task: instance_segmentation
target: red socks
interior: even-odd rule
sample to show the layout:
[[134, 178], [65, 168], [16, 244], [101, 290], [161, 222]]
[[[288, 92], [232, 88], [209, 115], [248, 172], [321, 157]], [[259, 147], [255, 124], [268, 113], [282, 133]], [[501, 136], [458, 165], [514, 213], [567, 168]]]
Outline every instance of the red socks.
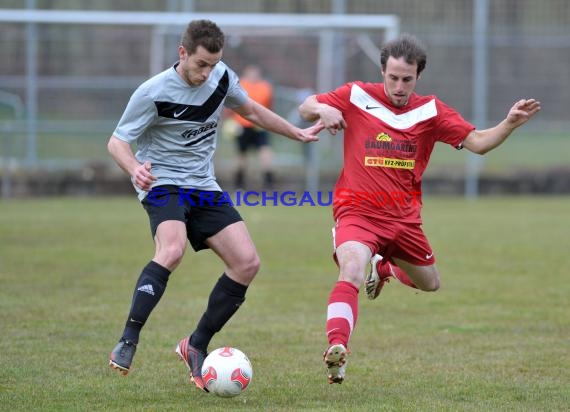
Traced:
[[[336, 344], [340, 343], [347, 347], [350, 336], [356, 324], [358, 315], [358, 296], [359, 290], [352, 283], [345, 281], [338, 281], [334, 286], [329, 296], [327, 311], [326, 331], [329, 344]], [[377, 267], [379, 274], [385, 274], [381, 277], [394, 276], [402, 283], [410, 287], [418, 289], [406, 272], [394, 264], [390, 264], [385, 258], [379, 262]]]
[[417, 287], [409, 277], [406, 272], [399, 267], [393, 263], [390, 263], [387, 259], [383, 259], [378, 262], [377, 266], [377, 270], [381, 278], [383, 278], [390, 274], [400, 281], [403, 284], [413, 288], [417, 289]]
[[353, 330], [356, 324], [358, 312], [358, 288], [349, 282], [345, 281], [338, 281], [331, 292], [329, 298], [327, 312], [327, 318], [326, 327], [329, 344], [334, 344], [341, 343], [348, 348], [348, 341]]

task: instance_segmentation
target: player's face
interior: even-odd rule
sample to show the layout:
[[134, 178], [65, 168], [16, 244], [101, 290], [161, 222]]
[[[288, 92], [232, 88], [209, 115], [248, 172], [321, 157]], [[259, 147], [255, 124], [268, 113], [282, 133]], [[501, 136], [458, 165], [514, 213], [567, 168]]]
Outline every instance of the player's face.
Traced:
[[387, 59], [385, 71], [381, 71], [383, 72], [385, 93], [392, 103], [397, 107], [405, 106], [414, 90], [418, 79], [417, 72], [417, 64], [408, 64], [403, 57], [397, 59], [391, 56]]
[[211, 72], [215, 66], [221, 59], [222, 55], [222, 51], [215, 53], [210, 53], [203, 46], [198, 46], [196, 50], [193, 54], [189, 54], [183, 46], [179, 46], [179, 58], [180, 62], [177, 68], [178, 72], [185, 81], [191, 86], [199, 86], [207, 80]]

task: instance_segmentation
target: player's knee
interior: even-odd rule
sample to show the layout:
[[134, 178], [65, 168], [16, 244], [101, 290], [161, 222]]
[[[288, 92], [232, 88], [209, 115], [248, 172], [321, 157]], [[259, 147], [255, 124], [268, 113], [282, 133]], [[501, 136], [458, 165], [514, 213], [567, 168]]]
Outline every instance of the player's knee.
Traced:
[[349, 282], [353, 284], [359, 288], [363, 283], [365, 275], [365, 271], [358, 262], [349, 261], [340, 266], [340, 271], [339, 280]]
[[429, 292], [433, 292], [437, 291], [440, 287], [440, 283], [439, 276], [435, 276], [428, 279], [421, 285], [421, 290]]
[[185, 245], [174, 243], [166, 246], [161, 247], [157, 254], [157, 261], [159, 262], [164, 266], [172, 270], [177, 267], [180, 263], [184, 255], [185, 251]]
[[249, 275], [252, 278], [257, 274], [260, 268], [261, 264], [261, 262], [259, 257], [256, 252], [249, 260], [247, 266], [246, 270]]
[[248, 256], [243, 258], [234, 268], [233, 272], [237, 275], [242, 282], [249, 283], [255, 276], [258, 272], [260, 268], [261, 263], [258, 254], [254, 252]]

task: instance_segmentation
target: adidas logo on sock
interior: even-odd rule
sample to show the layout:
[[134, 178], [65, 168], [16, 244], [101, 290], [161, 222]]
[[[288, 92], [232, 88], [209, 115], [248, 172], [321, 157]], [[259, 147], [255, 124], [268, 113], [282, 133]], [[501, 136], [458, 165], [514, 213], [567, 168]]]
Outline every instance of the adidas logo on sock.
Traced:
[[155, 294], [153, 288], [151, 284], [146, 284], [148, 285], [144, 285], [138, 288], [137, 291], [139, 291], [147, 293], [154, 296]]

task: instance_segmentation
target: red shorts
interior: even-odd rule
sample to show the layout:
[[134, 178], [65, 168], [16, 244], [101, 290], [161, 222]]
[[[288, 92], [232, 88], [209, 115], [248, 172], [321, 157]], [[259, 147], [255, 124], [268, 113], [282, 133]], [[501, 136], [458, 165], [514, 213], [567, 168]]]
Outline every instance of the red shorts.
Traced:
[[428, 266], [435, 263], [435, 257], [430, 245], [422, 229], [421, 224], [379, 219], [349, 214], [343, 214], [337, 221], [333, 231], [333, 244], [335, 249], [346, 241], [356, 241], [369, 247], [373, 255], [377, 253], [388, 259], [397, 258], [418, 266]]

